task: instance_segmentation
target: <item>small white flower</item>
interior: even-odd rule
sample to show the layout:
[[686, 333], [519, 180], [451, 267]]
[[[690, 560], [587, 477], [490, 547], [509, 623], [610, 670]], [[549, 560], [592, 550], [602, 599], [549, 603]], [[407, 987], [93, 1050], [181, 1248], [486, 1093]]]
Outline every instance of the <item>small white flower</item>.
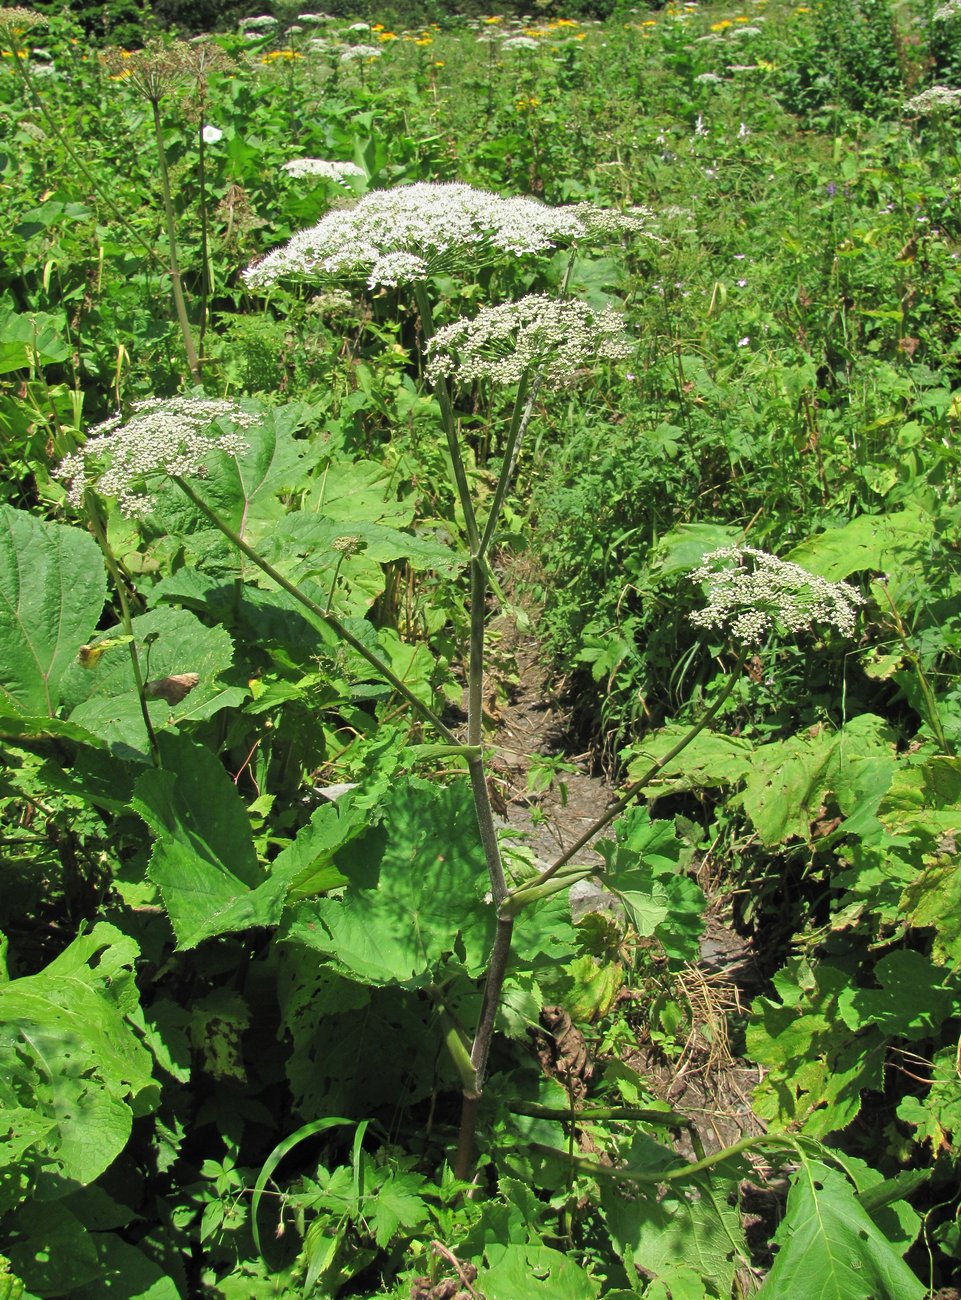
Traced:
[[[415, 280], [469, 260], [473, 265], [489, 263], [503, 257], [542, 253], [583, 241], [609, 238], [624, 232], [647, 233], [651, 214], [640, 208], [622, 212], [581, 204], [553, 209], [528, 197], [503, 197], [467, 185], [423, 182], [370, 192], [353, 207], [329, 212], [315, 227], [297, 233], [286, 246], [275, 250], [245, 272], [247, 283], [256, 288], [288, 275], [330, 278], [341, 276], [367, 279], [371, 289], [381, 283], [398, 284], [404, 265], [393, 256], [402, 253], [417, 260], [406, 264]], [[382, 270], [390, 275], [388, 281], [379, 280]]]
[[220, 141], [223, 137], [223, 131], [212, 125], [204, 125], [202, 132], [202, 136], [205, 143], [210, 144], [214, 144]]
[[745, 336], [737, 341], [737, 346], [740, 348], [749, 346], [750, 342], [750, 336]]
[[499, 385], [515, 385], [530, 369], [541, 368], [543, 382], [559, 388], [576, 380], [579, 372], [599, 359], [620, 360], [633, 350], [619, 316], [611, 307], [598, 312], [578, 301], [554, 299], [546, 295], [530, 295], [515, 302], [484, 308], [473, 318], [460, 320], [439, 330], [427, 347], [427, 374], [432, 383], [443, 377], [454, 377], [463, 384], [483, 379]]
[[697, 118], [694, 133], [696, 137], [706, 137], [708, 134], [708, 130], [703, 120], [703, 116], [699, 114]]
[[292, 177], [317, 176], [339, 183], [347, 176], [365, 176], [363, 169], [351, 162], [330, 161], [312, 158], [292, 159], [282, 165], [282, 169]]
[[360, 59], [373, 59], [380, 58], [383, 53], [382, 48], [374, 47], [364, 44], [358, 44], [345, 47], [340, 53], [340, 62], [344, 63]]
[[926, 115], [949, 111], [958, 108], [961, 103], [961, 90], [942, 86], [935, 86], [927, 89], [905, 102], [904, 107], [906, 112], [918, 115]]
[[[234, 456], [246, 449], [246, 444], [235, 430], [250, 428], [259, 418], [227, 400], [184, 397], [167, 399], [151, 399], [133, 404], [129, 420], [117, 415], [93, 428], [83, 448], [68, 456], [58, 465], [55, 476], [68, 483], [67, 500], [81, 508], [87, 487], [95, 487], [101, 495], [116, 497], [124, 515], [142, 514], [150, 505], [143, 489], [146, 476], [158, 473], [186, 477], [202, 477], [206, 471], [206, 459], [214, 449]], [[236, 428], [225, 432], [214, 426], [221, 421], [227, 421]]]
[[708, 592], [708, 606], [690, 616], [695, 626], [729, 633], [735, 640], [747, 645], [758, 645], [767, 634], [775, 630], [792, 635], [825, 623], [849, 638], [854, 633], [857, 608], [865, 603], [860, 593], [846, 582], [833, 583], [794, 564], [755, 548], [734, 546], [717, 550], [705, 556], [702, 564], [691, 573], [691, 580], [705, 584]]
[[961, 0], [947, 0], [933, 13], [933, 21], [937, 22], [949, 20], [961, 14]]
[[740, 124], [738, 132], [738, 138], [744, 139], [750, 136], [751, 132], [743, 121]]
[[278, 19], [270, 15], [261, 15], [243, 19], [238, 23], [238, 27], [241, 32], [256, 31], [262, 31], [269, 30], [278, 24]]

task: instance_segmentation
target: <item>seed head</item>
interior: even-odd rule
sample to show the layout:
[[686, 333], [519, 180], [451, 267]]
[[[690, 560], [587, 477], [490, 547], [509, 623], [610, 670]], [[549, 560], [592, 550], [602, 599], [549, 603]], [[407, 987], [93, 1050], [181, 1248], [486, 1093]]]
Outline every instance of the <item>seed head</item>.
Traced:
[[47, 27], [48, 23], [46, 17], [35, 11], [23, 6], [10, 6], [0, 10], [0, 31], [10, 36], [19, 37], [34, 29]]

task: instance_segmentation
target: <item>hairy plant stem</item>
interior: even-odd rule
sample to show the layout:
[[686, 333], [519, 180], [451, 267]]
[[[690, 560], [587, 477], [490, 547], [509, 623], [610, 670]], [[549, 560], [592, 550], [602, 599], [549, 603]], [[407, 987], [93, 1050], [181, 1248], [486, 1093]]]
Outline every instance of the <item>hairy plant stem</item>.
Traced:
[[158, 768], [163, 767], [157, 739], [148, 710], [145, 683], [133, 630], [129, 602], [127, 596], [125, 579], [120, 566], [110, 546], [104, 520], [101, 514], [100, 505], [88, 492], [86, 504], [86, 514], [114, 584], [121, 610], [121, 622], [128, 640], [128, 647], [139, 704], [146, 732], [149, 750], [153, 764]]
[[732, 692], [738, 680], [746, 658], [746, 650], [741, 650], [732, 669], [724, 690], [702, 716], [669, 751], [650, 766], [641, 777], [630, 784], [620, 798], [584, 832], [582, 836], [540, 875], [512, 892], [501, 910], [503, 914], [514, 915], [536, 897], [535, 891], [556, 875], [601, 830], [616, 818], [642, 791], [661, 770], [688, 746], [717, 714]]
[[462, 753], [463, 748], [458, 738], [423, 701], [419, 699], [389, 667], [346, 628], [342, 622], [306, 596], [300, 589], [281, 574], [208, 506], [187, 481], [177, 476], [172, 476], [174, 481], [199, 510], [230, 540], [233, 545], [294, 599], [354, 650], [407, 701], [419, 716], [426, 721], [452, 746]]
[[213, 289], [209, 243], [209, 228], [206, 177], [206, 141], [204, 137], [204, 123], [203, 119], [205, 102], [202, 97], [198, 133], [198, 183], [200, 195], [201, 235], [201, 251], [202, 265], [199, 333], [198, 337], [200, 356], [203, 357], [209, 304]]
[[[540, 372], [531, 383], [529, 372], [524, 374], [517, 390], [500, 471], [483, 533], [479, 532], [448, 386], [443, 378], [434, 385], [447, 444], [451, 475], [463, 517], [470, 556], [470, 638], [468, 672], [468, 763], [479, 833], [489, 874], [493, 905], [499, 911], [510, 895], [500, 853], [483, 758], [483, 696], [487, 597], [490, 577], [488, 556], [516, 459], [516, 453], [528, 425], [540, 382]], [[510, 958], [514, 918], [499, 914], [495, 938], [487, 967], [481, 1010], [470, 1053], [474, 1076], [472, 1084], [464, 1088], [460, 1130], [454, 1171], [457, 1178], [468, 1179], [472, 1164], [478, 1105], [484, 1086], [498, 1008]], [[415, 285], [415, 297], [426, 342], [434, 336], [433, 314], [424, 283]]]
[[934, 735], [943, 755], [954, 756], [954, 750], [944, 733], [936, 700], [918, 655], [910, 644], [907, 631], [885, 581], [878, 584], [883, 592], [891, 613], [897, 635], [905, 656], [915, 673], [924, 703], [924, 716]]
[[187, 314], [178, 259], [175, 221], [159, 105], [159, 100], [150, 98], [163, 197], [166, 228], [171, 286], [175, 308], [183, 339], [189, 369], [195, 382], [200, 384], [202, 376]]
[[647, 1185], [682, 1184], [695, 1179], [726, 1161], [753, 1150], [780, 1149], [801, 1153], [800, 1143], [790, 1135], [763, 1134], [758, 1136], [745, 1137], [726, 1148], [673, 1169], [655, 1171], [650, 1173], [604, 1165], [581, 1156], [537, 1143], [532, 1144], [529, 1149], [540, 1154], [568, 1161], [581, 1173]]

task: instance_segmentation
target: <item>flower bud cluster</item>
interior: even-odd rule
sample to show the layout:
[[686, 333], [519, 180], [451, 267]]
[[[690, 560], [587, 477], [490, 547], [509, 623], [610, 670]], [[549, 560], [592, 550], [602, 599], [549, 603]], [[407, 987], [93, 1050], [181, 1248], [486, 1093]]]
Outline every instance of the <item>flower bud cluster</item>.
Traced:
[[[140, 515], [149, 507], [149, 499], [142, 490], [145, 477], [156, 472], [183, 477], [201, 477], [206, 473], [205, 460], [213, 449], [235, 456], [245, 450], [247, 445], [235, 430], [252, 427], [259, 418], [226, 400], [185, 397], [151, 399], [133, 404], [130, 419], [117, 415], [92, 429], [84, 448], [66, 457], [58, 466], [55, 476], [68, 483], [68, 501], [81, 508], [86, 490], [94, 486], [101, 495], [117, 497], [123, 514]], [[218, 430], [212, 427], [220, 421], [230, 421], [234, 430]]]
[[313, 158], [291, 159], [282, 165], [282, 170], [288, 173], [291, 177], [316, 176], [339, 183], [347, 176], [365, 176], [363, 169], [351, 162], [330, 161]]
[[797, 565], [755, 548], [734, 546], [719, 549], [705, 556], [701, 565], [689, 576], [707, 587], [709, 602], [705, 608], [692, 614], [691, 619], [696, 626], [729, 633], [734, 640], [746, 645], [758, 645], [771, 630], [794, 634], [813, 629], [817, 625], [828, 625], [849, 638], [854, 633], [857, 608], [865, 603], [860, 593], [846, 582], [831, 582]]
[[918, 115], [929, 115], [956, 109], [961, 105], [961, 89], [950, 88], [938, 85], [928, 88], [904, 103], [905, 112]]
[[432, 383], [443, 377], [453, 377], [465, 384], [482, 378], [503, 385], [518, 383], [527, 369], [543, 366], [541, 382], [560, 387], [575, 381], [578, 372], [598, 359], [621, 359], [630, 353], [633, 344], [624, 333], [620, 316], [610, 307], [598, 313], [581, 302], [555, 299], [545, 295], [530, 295], [520, 300], [482, 309], [474, 318], [460, 320], [439, 330], [427, 347], [427, 374]]
[[[447, 269], [456, 260], [491, 261], [501, 256], [541, 253], [594, 237], [608, 237], [624, 231], [646, 231], [649, 214], [638, 208], [623, 213], [586, 204], [553, 209], [529, 197], [504, 197], [460, 183], [421, 183], [367, 193], [353, 208], [331, 211], [314, 227], [297, 233], [286, 246], [276, 249], [246, 271], [245, 278], [252, 287], [265, 287], [285, 276], [366, 278], [370, 288], [422, 279], [434, 270]], [[399, 253], [415, 259], [405, 265], [397, 260]]]

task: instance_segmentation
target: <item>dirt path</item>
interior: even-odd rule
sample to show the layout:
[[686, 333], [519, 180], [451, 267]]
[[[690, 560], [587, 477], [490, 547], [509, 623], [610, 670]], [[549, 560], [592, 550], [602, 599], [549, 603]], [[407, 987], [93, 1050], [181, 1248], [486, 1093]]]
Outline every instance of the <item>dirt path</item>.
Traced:
[[[489, 720], [494, 722], [493, 795], [502, 824], [526, 833], [526, 842], [545, 867], [580, 838], [616, 797], [616, 791], [603, 777], [591, 775], [589, 754], [571, 753], [569, 713], [545, 663], [536, 636], [523, 634], [505, 620], [500, 622], [501, 658], [514, 661], [513, 686], [489, 697]], [[727, 924], [723, 900], [716, 898], [710, 902], [699, 961], [677, 976], [677, 994], [691, 1007], [693, 1026], [683, 1049], [669, 1057], [651, 1043], [640, 1004], [637, 1022], [637, 1047], [624, 1061], [649, 1081], [652, 1092], [692, 1117], [709, 1152], [763, 1130], [750, 1105], [750, 1096], [758, 1080], [757, 1068], [736, 1057], [730, 1049], [729, 1026], [733, 1018], [743, 1017], [760, 983], [749, 944]], [[611, 906], [615, 901], [595, 883], [585, 882], [571, 889], [573, 914]], [[549, 789], [531, 792], [529, 776], [545, 770], [538, 757], [563, 761], [575, 770], [559, 772]], [[601, 863], [600, 856], [588, 846], [573, 859], [586, 864]], [[638, 991], [639, 1001], [650, 994]]]

